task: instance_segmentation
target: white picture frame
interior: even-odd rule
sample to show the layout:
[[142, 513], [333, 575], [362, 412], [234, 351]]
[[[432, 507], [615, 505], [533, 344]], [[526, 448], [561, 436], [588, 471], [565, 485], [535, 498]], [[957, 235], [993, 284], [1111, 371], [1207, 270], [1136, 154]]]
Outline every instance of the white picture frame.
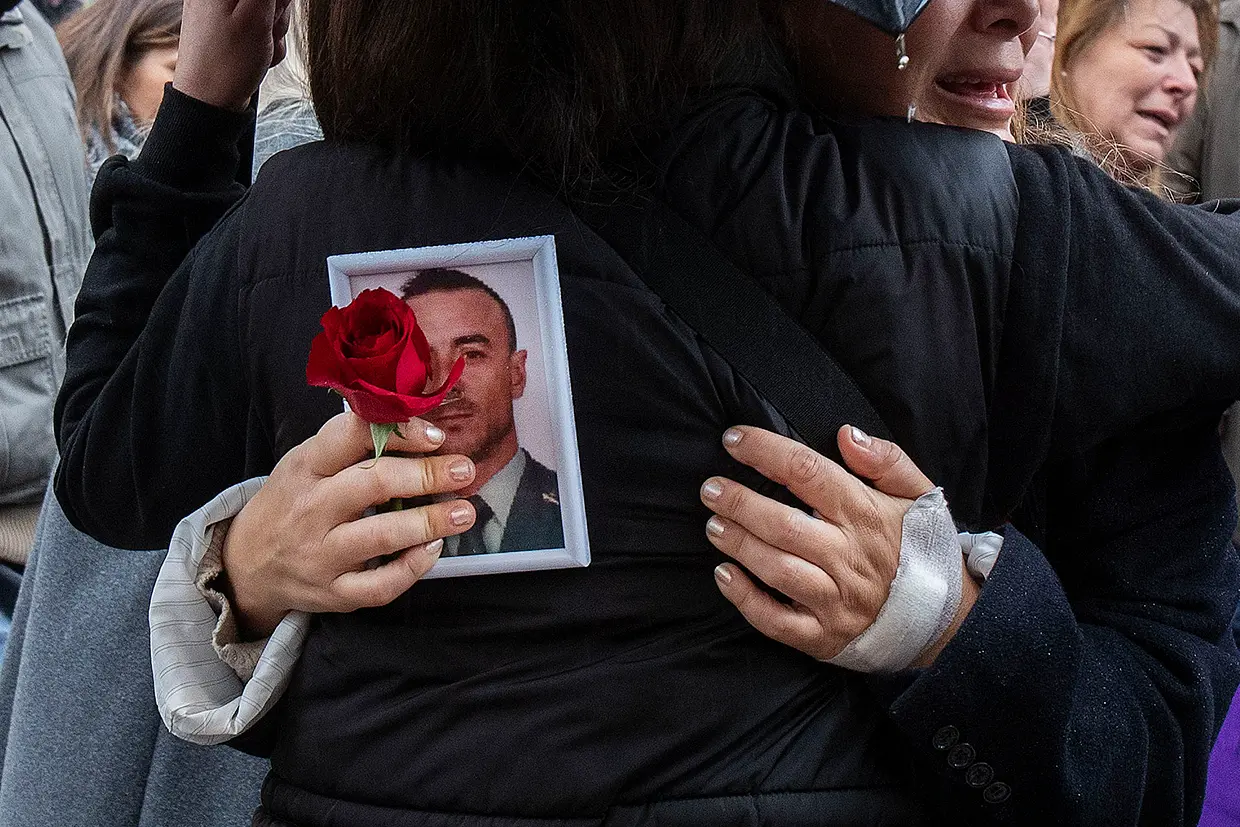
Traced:
[[[556, 474], [558, 495], [564, 546], [441, 557], [424, 579], [589, 566], [590, 556], [564, 326], [558, 267], [553, 236], [536, 236], [438, 246], [334, 255], [326, 260], [333, 305], [345, 307], [363, 290], [379, 286], [401, 296], [400, 283], [418, 273], [439, 268], [460, 271], [485, 283], [501, 297], [517, 327], [517, 340], [528, 353], [526, 365], [526, 389], [534, 389], [529, 407], [538, 406], [539, 411], [525, 411], [525, 397], [512, 402], [518, 440], [525, 455]], [[523, 420], [528, 431], [538, 431], [527, 441], [522, 437]]]

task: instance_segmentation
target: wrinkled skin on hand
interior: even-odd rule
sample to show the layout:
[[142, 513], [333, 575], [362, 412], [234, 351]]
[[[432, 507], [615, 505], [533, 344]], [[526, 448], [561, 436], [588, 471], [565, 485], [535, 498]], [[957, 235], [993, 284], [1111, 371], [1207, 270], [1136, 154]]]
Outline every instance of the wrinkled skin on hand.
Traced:
[[[707, 536], [716, 547], [740, 564], [722, 563], [715, 571], [719, 588], [755, 628], [767, 636], [821, 660], [830, 660], [874, 623], [888, 596], [899, 562], [904, 516], [914, 501], [934, 486], [898, 446], [844, 425], [836, 437], [846, 469], [803, 444], [752, 426], [731, 428], [724, 436], [725, 449], [736, 459], [786, 487], [814, 511], [812, 515], [763, 496], [742, 485], [722, 477], [711, 478], [702, 486], [702, 501], [716, 514], [707, 523]], [[928, 666], [949, 642], [976, 601], [980, 588], [968, 573], [962, 556], [963, 589], [961, 606], [950, 627], [920, 655], [914, 666]], [[754, 584], [751, 575], [789, 599], [783, 603]]]
[[[412, 498], [458, 491], [473, 482], [476, 469], [469, 459], [461, 455], [369, 457], [372, 447], [369, 425], [353, 413], [343, 413], [328, 421], [317, 434], [285, 454], [259, 492], [230, 523], [223, 545], [223, 580], [219, 583], [237, 614], [245, 637], [256, 639], [269, 635], [288, 611], [341, 612], [386, 605], [414, 585], [440, 557], [442, 538], [466, 531], [476, 518], [472, 504], [458, 498], [404, 510], [366, 515], [369, 508], [396, 498]], [[406, 421], [388, 445], [396, 452], [423, 455], [442, 446], [444, 432], [423, 420]]]

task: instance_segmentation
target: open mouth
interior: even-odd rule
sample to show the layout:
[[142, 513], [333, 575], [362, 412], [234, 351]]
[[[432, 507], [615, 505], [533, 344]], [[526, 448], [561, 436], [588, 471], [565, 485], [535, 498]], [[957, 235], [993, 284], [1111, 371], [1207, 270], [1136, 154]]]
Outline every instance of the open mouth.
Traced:
[[[951, 75], [938, 78], [935, 83], [937, 88], [958, 107], [965, 106], [972, 117], [980, 117], [985, 125], [1005, 124], [1015, 113], [1015, 106], [1008, 90], [1008, 85], [1020, 77], [1018, 72], [1014, 77], [998, 76]], [[957, 123], [962, 126], [975, 125], [970, 123]]]
[[945, 78], [937, 81], [938, 85], [950, 94], [969, 98], [1002, 100], [1010, 100], [1006, 83], [991, 80], [962, 78]]
[[1180, 118], [1172, 112], [1164, 110], [1145, 110], [1143, 111], [1138, 111], [1137, 115], [1147, 121], [1159, 127], [1166, 132], [1173, 131], [1180, 121]]

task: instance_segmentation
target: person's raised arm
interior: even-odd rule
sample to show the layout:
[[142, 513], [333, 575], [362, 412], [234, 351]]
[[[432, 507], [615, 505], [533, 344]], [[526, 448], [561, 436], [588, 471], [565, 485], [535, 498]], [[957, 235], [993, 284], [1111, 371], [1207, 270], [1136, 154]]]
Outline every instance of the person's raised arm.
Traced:
[[1021, 203], [1014, 268], [1013, 290], [1039, 289], [1037, 281], [1052, 285], [1043, 271], [1051, 260], [1062, 259], [1062, 306], [1055, 383], [1054, 435], [1049, 453], [1085, 450], [1126, 432], [1147, 418], [1182, 409], [1192, 410], [1240, 399], [1240, 200], [1201, 206], [1174, 205], [1145, 191], [1124, 188], [1088, 161], [1053, 148], [1009, 148]]
[[[238, 144], [254, 116], [244, 108], [268, 64], [282, 55], [282, 37], [287, 25], [287, 0], [191, 0], [185, 10], [177, 78], [169, 89], [141, 156], [131, 163], [122, 158], [111, 159], [101, 171], [92, 198], [92, 224], [98, 242], [78, 298], [75, 323], [68, 336], [66, 377], [56, 407], [56, 426], [61, 455], [55, 491], [68, 517], [77, 527], [112, 546], [164, 546], [172, 525], [143, 526], [139, 479], [154, 467], [138, 462], [172, 459], [152, 443], [160, 429], [131, 421], [125, 406], [150, 408], [159, 405], [158, 388], [141, 370], [150, 366], [139, 345], [157, 299], [190, 250], [243, 194], [237, 181]], [[177, 300], [171, 299], [160, 330], [147, 332], [146, 354], [166, 351], [176, 322]], [[98, 403], [108, 385], [110, 402]], [[214, 423], [216, 428], [236, 427], [237, 423]], [[130, 446], [142, 448], [137, 454], [125, 453]]]
[[1011, 525], [1006, 528], [1003, 549], [968, 618], [929, 669], [874, 682], [919, 759], [943, 778], [943, 794], [957, 813], [998, 820], [1030, 812], [1054, 824], [1194, 824], [1201, 807], [1209, 751], [1240, 677], [1240, 660], [1229, 626], [1240, 592], [1240, 564], [1229, 538], [1236, 519], [1230, 477], [1218, 451], [1217, 417], [1208, 413], [1162, 428], [1151, 426], [1053, 466], [1045, 482], [1048, 501], [1044, 519], [1025, 526], [1046, 531], [1039, 544]]

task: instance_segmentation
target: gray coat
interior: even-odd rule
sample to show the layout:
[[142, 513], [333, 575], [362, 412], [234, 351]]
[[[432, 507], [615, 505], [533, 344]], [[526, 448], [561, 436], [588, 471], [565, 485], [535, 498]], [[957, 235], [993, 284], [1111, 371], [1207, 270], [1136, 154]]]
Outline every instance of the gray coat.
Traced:
[[231, 827], [249, 823], [267, 763], [229, 749], [200, 747], [176, 739], [162, 727], [155, 705], [145, 607], [166, 551], [121, 551], [104, 546], [71, 527], [53, 496], [48, 495], [14, 618], [14, 625], [0, 672], [0, 822], [9, 827]]
[[56, 391], [63, 374], [61, 347], [72, 316], [74, 301], [91, 248], [87, 224], [87, 197], [83, 148], [76, 123], [73, 86], [52, 29], [28, 1], [0, 17], [0, 509], [7, 505], [39, 503], [56, 450], [52, 432], [52, 410]]
[[1182, 128], [1167, 162], [1168, 166], [1187, 177], [1169, 175], [1167, 183], [1182, 195], [1197, 196], [1203, 201], [1240, 197], [1240, 63], [1240, 0], [1223, 0], [1220, 4], [1220, 20], [1218, 52], [1194, 114]]
[[[1203, 201], [1240, 197], [1240, 0], [1221, 0], [1218, 50], [1211, 72], [1193, 115], [1183, 127], [1167, 160], [1168, 166], [1187, 177], [1168, 175], [1168, 184], [1182, 196]], [[1223, 435], [1224, 454], [1234, 475], [1240, 480], [1240, 404], [1232, 408], [1224, 420]], [[1240, 527], [1234, 537], [1240, 543]]]

